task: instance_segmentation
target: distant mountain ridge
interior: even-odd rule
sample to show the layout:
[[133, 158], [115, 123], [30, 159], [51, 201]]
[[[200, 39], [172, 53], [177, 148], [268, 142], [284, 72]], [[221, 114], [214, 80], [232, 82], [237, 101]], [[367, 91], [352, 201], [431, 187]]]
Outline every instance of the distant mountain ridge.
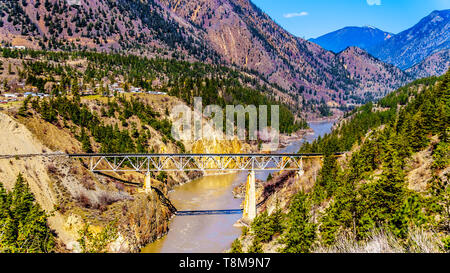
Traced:
[[349, 47], [358, 47], [368, 52], [375, 57], [384, 62], [394, 65], [407, 72], [413, 78], [427, 77], [441, 75], [446, 72], [449, 67], [450, 57], [448, 52], [450, 49], [450, 9], [448, 10], [434, 11], [412, 27], [404, 31], [397, 34], [393, 34], [371, 27], [347, 27], [310, 40], [328, 50], [339, 52]]
[[[273, 87], [286, 93], [288, 97], [285, 102], [295, 107], [310, 108], [318, 104], [323, 98], [326, 102], [333, 101], [341, 105], [357, 102], [364, 98], [367, 92], [383, 93], [392, 90], [410, 80], [404, 73], [392, 70], [390, 65], [380, 62], [373, 66], [374, 62], [369, 54], [355, 50], [346, 51], [344, 58], [313, 43], [292, 35], [276, 23], [249, 0], [80, 0], [80, 6], [69, 6], [66, 1], [58, 0], [36, 1], [32, 0], [0, 1], [0, 34], [3, 40], [16, 45], [53, 50], [76, 50], [91, 49], [152, 57], [170, 58], [209, 63], [219, 63], [242, 70], [266, 80]], [[381, 84], [372, 85], [372, 79], [377, 74]]]
[[442, 75], [446, 73], [450, 66], [450, 49], [445, 49], [435, 53], [428, 57], [420, 63], [406, 70], [407, 73], [416, 79], [421, 78], [432, 76], [438, 76]]
[[397, 89], [403, 85], [403, 83], [411, 81], [412, 79], [409, 75], [400, 69], [393, 65], [387, 64], [374, 57], [362, 49], [355, 47], [349, 47], [337, 55], [337, 56], [350, 74], [353, 81], [364, 90], [364, 93], [360, 95], [363, 100], [359, 102], [366, 102], [383, 97], [389, 93], [390, 89], [383, 89], [387, 86], [393, 89]]
[[[314, 43], [294, 36], [282, 28], [249, 0], [161, 0], [162, 3], [178, 15], [194, 25], [205, 31], [210, 44], [222, 56], [230, 62], [257, 72], [286, 89], [291, 93], [295, 100], [299, 95], [308, 101], [325, 99], [341, 103], [352, 101], [351, 97], [357, 98], [362, 96], [367, 90], [364, 76], [361, 80], [356, 80], [356, 75], [341, 62], [341, 58], [334, 53], [324, 49]], [[405, 83], [405, 75], [394, 74], [388, 76], [391, 80], [384, 86], [377, 91], [393, 90], [398, 86]], [[363, 54], [359, 51], [352, 51], [348, 54], [356, 54], [355, 59], [367, 58], [369, 54]], [[379, 70], [387, 73], [389, 65], [380, 62]], [[358, 62], [350, 65], [359, 67], [359, 69], [365, 71], [364, 62]], [[366, 61], [371, 64], [371, 59]], [[379, 74], [385, 76], [384, 72]]]
[[369, 26], [361, 27], [355, 27], [347, 27], [324, 35], [314, 39], [310, 39], [310, 41], [319, 45], [325, 49], [338, 53], [344, 50], [349, 47], [354, 46], [358, 47], [367, 51], [368, 49], [386, 41], [391, 38], [394, 34], [387, 32], [381, 30], [377, 28]]
[[450, 9], [446, 10], [434, 11], [429, 15], [421, 20], [418, 24], [394, 36], [385, 42], [367, 50], [374, 56], [384, 61], [395, 65], [402, 69], [407, 69], [421, 62], [433, 54], [445, 49], [450, 49]]

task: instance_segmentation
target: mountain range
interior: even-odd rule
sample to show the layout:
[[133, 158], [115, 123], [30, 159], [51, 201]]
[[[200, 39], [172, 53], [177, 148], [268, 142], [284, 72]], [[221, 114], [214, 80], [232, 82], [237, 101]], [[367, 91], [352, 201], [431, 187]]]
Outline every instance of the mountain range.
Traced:
[[336, 31], [326, 34], [315, 39], [310, 39], [310, 41], [317, 44], [321, 46], [325, 49], [338, 53], [344, 50], [348, 47], [353, 46], [358, 47], [367, 51], [371, 48], [386, 41], [390, 39], [394, 34], [387, 32], [381, 30], [377, 28], [369, 26], [363, 27], [346, 27]]
[[[441, 11], [434, 11], [418, 23], [412, 27], [395, 35], [372, 27], [350, 27], [344, 28], [311, 40], [310, 41], [318, 44], [326, 49], [339, 52], [350, 46], [355, 46], [365, 50], [371, 54], [384, 62], [392, 64], [403, 70], [409, 70], [414, 78], [423, 76], [440, 75], [444, 73], [448, 67], [448, 51], [450, 48], [450, 10], [443, 10]], [[420, 66], [421, 72], [415, 72]]]
[[417, 24], [411, 28], [404, 31], [392, 37], [385, 42], [367, 50], [376, 57], [386, 62], [393, 64], [402, 69], [407, 69], [423, 61], [428, 57], [440, 51], [450, 49], [450, 10], [445, 10], [441, 11], [434, 11], [428, 16], [424, 18]]
[[[319, 103], [322, 99], [340, 104], [359, 103], [369, 98], [379, 97], [414, 79], [411, 75], [394, 66], [399, 64], [392, 61], [385, 61], [378, 55], [369, 50], [378, 60], [363, 50], [351, 48], [337, 54], [314, 43], [294, 36], [281, 27], [249, 0], [89, 0], [80, 0], [80, 5], [68, 5], [65, 0], [14, 0], [0, 3], [0, 33], [3, 43], [52, 50], [73, 50], [94, 49], [102, 51], [126, 53], [152, 57], [161, 57], [220, 64], [236, 68], [266, 80], [272, 87], [289, 95], [291, 105], [299, 105]], [[391, 41], [390, 34], [369, 28], [365, 28], [368, 36], [354, 46], [368, 48], [372, 46], [367, 37], [374, 35], [379, 40]], [[417, 47], [403, 47], [412, 50], [427, 42], [423, 36]], [[436, 61], [430, 60], [422, 65], [433, 65]], [[392, 51], [379, 51], [387, 56]], [[436, 35], [446, 31], [433, 30]], [[446, 56], [438, 53], [434, 58]], [[424, 28], [430, 24], [421, 23]], [[434, 49], [425, 52], [436, 53]], [[436, 23], [436, 27], [443, 23]]]

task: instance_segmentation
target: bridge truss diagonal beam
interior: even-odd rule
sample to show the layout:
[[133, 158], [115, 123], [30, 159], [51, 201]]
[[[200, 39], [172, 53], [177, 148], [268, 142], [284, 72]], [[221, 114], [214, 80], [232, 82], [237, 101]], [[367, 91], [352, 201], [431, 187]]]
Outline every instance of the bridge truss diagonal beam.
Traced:
[[[134, 172], [147, 173], [164, 171], [169, 172], [196, 171], [288, 171], [292, 170], [297, 171], [303, 169], [303, 159], [322, 158], [322, 154], [72, 154], [68, 157], [76, 158], [89, 161], [89, 167], [92, 172]], [[338, 153], [334, 156], [342, 156], [344, 153]]]

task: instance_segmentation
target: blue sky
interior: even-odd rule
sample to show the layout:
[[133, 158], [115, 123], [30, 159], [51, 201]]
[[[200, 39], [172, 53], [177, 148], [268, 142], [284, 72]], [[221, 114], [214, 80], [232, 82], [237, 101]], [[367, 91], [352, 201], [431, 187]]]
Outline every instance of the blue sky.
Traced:
[[294, 35], [308, 39], [317, 37], [341, 28], [347, 26], [363, 26], [370, 25], [392, 33], [398, 33], [411, 27], [434, 10], [450, 9], [450, 0], [252, 0], [252, 2], [258, 6], [279, 24]]

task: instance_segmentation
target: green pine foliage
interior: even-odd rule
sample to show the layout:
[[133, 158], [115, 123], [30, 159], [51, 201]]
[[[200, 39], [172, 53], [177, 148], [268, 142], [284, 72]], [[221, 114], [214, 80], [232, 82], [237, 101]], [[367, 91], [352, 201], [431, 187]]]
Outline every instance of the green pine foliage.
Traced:
[[325, 155], [323, 167], [320, 172], [319, 177], [316, 182], [316, 187], [314, 193], [314, 198], [316, 202], [323, 200], [330, 197], [335, 192], [337, 185], [335, 182], [335, 177], [336, 179], [338, 168], [337, 170], [337, 165], [336, 158], [331, 155]]
[[242, 246], [242, 244], [238, 237], [235, 241], [233, 241], [230, 252], [233, 253], [243, 253]]
[[[251, 225], [251, 234], [253, 235], [253, 239], [252, 243], [248, 249], [248, 253], [263, 253], [262, 244], [269, 242], [275, 238], [280, 236], [285, 231], [285, 227], [284, 223], [285, 219], [285, 216], [282, 212], [277, 205], [275, 211], [270, 214], [266, 211], [256, 217], [253, 221]], [[233, 242], [232, 249], [238, 250], [238, 242]], [[245, 228], [243, 231], [243, 236], [247, 235], [248, 231]]]
[[[449, 103], [448, 92], [441, 92], [448, 88], [448, 73], [436, 87], [434, 79], [426, 90], [420, 93], [410, 93], [408, 89], [404, 89], [387, 97], [379, 103], [397, 109], [397, 105], [403, 103], [404, 107], [389, 119], [384, 129], [370, 135], [353, 155], [349, 166], [340, 177], [336, 175], [336, 182], [340, 189], [334, 196], [334, 200], [322, 219], [320, 228], [321, 236], [325, 243], [331, 244], [338, 233], [344, 231], [353, 232], [357, 239], [363, 239], [372, 230], [376, 228], [383, 228], [387, 229], [400, 238], [405, 238], [409, 228], [415, 226], [421, 226], [432, 220], [430, 207], [435, 207], [442, 202], [438, 195], [432, 195], [433, 200], [424, 201], [432, 197], [422, 197], [406, 189], [404, 168], [407, 160], [412, 154], [421, 150], [429, 144], [431, 135], [442, 135], [450, 123], [447, 115], [436, 115], [436, 109]], [[443, 152], [447, 140], [441, 138], [435, 153], [435, 158], [439, 167], [447, 167], [446, 163], [441, 161]], [[357, 118], [344, 126], [360, 127], [352, 123], [358, 123], [362, 120]], [[382, 169], [381, 175], [374, 177], [372, 172], [377, 169]], [[356, 186], [365, 180], [371, 182]], [[381, 115], [377, 112], [372, 112], [373, 116]], [[368, 116], [365, 120], [374, 120]], [[355, 137], [355, 142], [362, 140]], [[404, 102], [411, 98], [409, 104]], [[428, 211], [428, 215], [424, 215], [424, 211]], [[324, 144], [329, 137], [325, 137]], [[350, 148], [354, 144], [346, 146]]]
[[264, 253], [263, 248], [262, 250], [262, 245], [260, 240], [254, 239], [248, 250], [248, 253]]
[[35, 201], [35, 199], [22, 175], [20, 173], [13, 190], [8, 193], [0, 183], [0, 252], [11, 253], [45, 253], [52, 252], [55, 246], [55, 236], [49, 227], [47, 222], [48, 216]]
[[[123, 78], [126, 91], [131, 85], [147, 90], [152, 90], [154, 80], [158, 79], [163, 82], [160, 90], [181, 99], [191, 106], [194, 102], [194, 97], [202, 97], [204, 105], [218, 105], [223, 108], [227, 105], [267, 105], [270, 111], [270, 105], [280, 105], [280, 132], [285, 133], [293, 133], [308, 126], [305, 120], [296, 120], [293, 111], [299, 111], [280, 102], [272, 94], [272, 88], [280, 88], [267, 82], [262, 76], [256, 75], [250, 77], [236, 70], [224, 66], [162, 58], [148, 58], [132, 55], [110, 54], [84, 51], [64, 52], [40, 51], [27, 49], [19, 52], [3, 47], [0, 51], [2, 56], [6, 58], [34, 58], [39, 60], [23, 60], [24, 69], [21, 74], [28, 84], [35, 86], [43, 93], [47, 83], [59, 83], [50, 90], [55, 95], [64, 95], [70, 93], [76, 97], [81, 89], [79, 80], [92, 86], [98, 83], [102, 83], [105, 78], [112, 80], [119, 78]], [[88, 61], [85, 71], [78, 70], [68, 65], [61, 65], [69, 60], [78, 60], [81, 59]], [[268, 118], [269, 126], [271, 120], [269, 112]]]
[[282, 221], [283, 217], [280, 210], [268, 215], [267, 211], [257, 216], [254, 220], [251, 225], [251, 229], [254, 235], [255, 240], [265, 243], [269, 242], [274, 236], [275, 234], [279, 234], [285, 229], [282, 225]]
[[287, 231], [284, 236], [283, 240], [285, 244], [285, 247], [282, 251], [286, 253], [306, 253], [310, 252], [311, 247], [314, 242], [316, 238], [316, 224], [312, 223], [310, 216], [310, 208], [311, 210], [310, 202], [307, 195], [302, 193], [298, 193], [294, 198], [292, 202], [290, 207], [290, 211], [287, 216], [288, 222]]
[[30, 96], [28, 97], [24, 100], [22, 105], [19, 109], [18, 111], [18, 115], [22, 116], [23, 117], [27, 117], [28, 115], [28, 104], [31, 98]]
[[450, 143], [448, 142], [441, 142], [436, 145], [436, 146], [433, 152], [433, 158], [434, 160], [433, 167], [437, 169], [442, 169], [444, 168], [450, 164]]
[[107, 248], [109, 244], [118, 238], [117, 221], [111, 222], [98, 233], [95, 233], [91, 231], [89, 223], [85, 223], [82, 229], [79, 230], [79, 237], [77, 241], [81, 248], [82, 253], [103, 253], [107, 252]]
[[103, 123], [100, 116], [95, 112], [91, 110], [84, 104], [80, 104], [79, 99], [75, 97], [63, 96], [59, 96], [50, 100], [44, 100], [36, 98], [31, 101], [32, 108], [41, 114], [42, 118], [48, 122], [58, 124], [61, 118], [65, 124], [70, 121], [80, 128], [76, 138], [82, 143], [82, 147], [85, 152], [92, 152], [92, 139], [101, 145], [100, 152], [107, 153], [146, 153], [150, 151], [146, 144], [150, 138], [150, 132], [148, 127], [152, 127], [160, 132], [170, 141], [175, 142], [171, 135], [171, 122], [161, 117], [142, 101], [132, 98], [128, 101], [123, 97], [119, 97], [111, 101], [104, 105], [101, 112], [106, 117], [114, 117], [118, 116], [122, 123], [128, 125], [127, 121], [133, 116], [137, 116], [143, 125], [140, 130], [134, 128], [120, 130], [117, 124], [113, 125], [107, 125]]
[[[376, 103], [370, 103], [353, 111], [338, 129], [310, 144], [306, 144], [301, 148], [301, 152], [317, 152], [326, 154], [323, 166], [312, 192], [306, 195], [296, 196], [291, 205], [291, 212], [286, 216], [289, 223], [286, 234], [286, 252], [307, 252], [314, 243], [328, 245], [334, 244], [339, 234], [350, 234], [357, 240], [365, 240], [375, 229], [382, 229], [391, 233], [400, 240], [407, 240], [409, 230], [416, 227], [440, 232], [448, 237], [450, 218], [450, 188], [448, 187], [449, 175], [445, 178], [437, 175], [439, 171], [449, 167], [449, 148], [448, 135], [450, 127], [450, 72], [439, 78], [431, 78], [420, 80], [402, 88]], [[417, 193], [408, 189], [406, 180], [407, 162], [412, 155], [430, 146], [432, 147], [434, 179], [427, 181], [430, 190], [426, 193]], [[315, 207], [326, 203], [326, 209], [319, 217], [317, 225], [309, 223], [309, 208], [306, 204], [309, 199]], [[341, 166], [329, 155], [334, 152], [349, 151], [353, 152], [347, 165]], [[432, 143], [432, 136], [438, 136], [438, 142]]]

